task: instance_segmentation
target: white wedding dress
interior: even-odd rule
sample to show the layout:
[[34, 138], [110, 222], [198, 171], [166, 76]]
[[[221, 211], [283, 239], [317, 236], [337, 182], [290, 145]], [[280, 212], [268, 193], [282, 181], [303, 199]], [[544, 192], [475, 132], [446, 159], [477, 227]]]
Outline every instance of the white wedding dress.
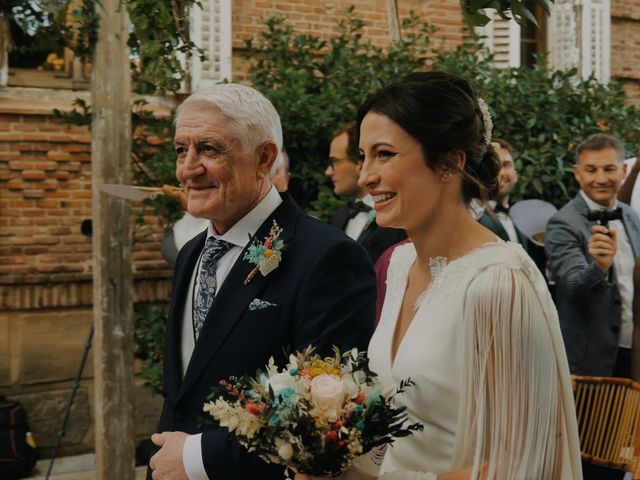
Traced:
[[392, 361], [392, 341], [407, 282], [409, 270], [417, 257], [412, 243], [396, 247], [390, 262], [385, 300], [380, 322], [369, 346], [370, 368], [378, 374], [383, 386], [396, 387], [402, 379], [410, 378], [416, 383], [395, 399], [406, 407], [410, 420], [424, 424], [424, 430], [409, 437], [397, 439], [392, 448], [387, 448], [380, 470], [382, 479], [435, 479], [437, 474], [474, 465], [471, 479], [475, 479], [481, 466], [488, 466], [488, 480], [570, 480], [582, 478], [579, 445], [570, 377], [556, 312], [542, 276], [520, 245], [500, 241], [479, 248], [449, 263], [443, 260], [432, 269], [434, 276], [430, 285], [417, 301], [415, 315]]

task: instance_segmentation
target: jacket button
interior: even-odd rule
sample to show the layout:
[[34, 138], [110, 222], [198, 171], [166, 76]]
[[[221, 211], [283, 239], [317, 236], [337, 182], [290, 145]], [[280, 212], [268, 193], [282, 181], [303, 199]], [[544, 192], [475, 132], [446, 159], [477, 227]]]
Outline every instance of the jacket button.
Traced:
[[181, 410], [176, 410], [174, 413], [174, 419], [179, 422], [182, 422], [186, 420], [186, 415], [184, 411], [180, 409]]
[[618, 326], [612, 326], [611, 329], [612, 332], [616, 334], [619, 333], [620, 329], [620, 327]]

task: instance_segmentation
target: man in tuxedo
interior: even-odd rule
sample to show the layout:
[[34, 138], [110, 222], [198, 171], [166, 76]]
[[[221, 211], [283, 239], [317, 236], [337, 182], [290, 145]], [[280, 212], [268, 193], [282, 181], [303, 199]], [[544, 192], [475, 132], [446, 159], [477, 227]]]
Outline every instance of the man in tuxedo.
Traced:
[[368, 252], [372, 262], [375, 263], [382, 253], [390, 246], [406, 238], [406, 233], [401, 229], [381, 228], [376, 224], [372, 198], [362, 186], [358, 185], [358, 181], [362, 165], [356, 140], [355, 123], [352, 122], [340, 129], [335, 133], [330, 145], [329, 162], [324, 174], [332, 179], [335, 195], [348, 199], [347, 204], [337, 209], [329, 223], [342, 230], [350, 237], [362, 245]]
[[580, 375], [615, 376], [630, 377], [632, 334], [633, 330], [632, 303], [634, 294], [633, 271], [635, 260], [640, 254], [640, 218], [630, 207], [616, 199], [625, 171], [623, 145], [617, 138], [603, 134], [592, 134], [577, 147], [574, 175], [581, 189], [577, 196], [556, 213], [547, 223], [545, 248], [556, 283], [557, 304], [562, 332], [571, 372]]
[[[193, 216], [210, 220], [207, 229], [182, 247], [177, 260], [166, 338], [164, 373], [164, 404], [157, 433], [151, 439], [160, 449], [151, 459], [147, 477], [155, 480], [212, 479], [283, 479], [283, 470], [250, 454], [216, 423], [202, 423], [204, 403], [212, 388], [231, 376], [253, 375], [273, 356], [277, 364], [284, 365], [288, 354], [313, 344], [321, 354], [329, 353], [334, 343], [342, 350], [366, 347], [373, 328], [375, 297], [375, 277], [365, 250], [340, 232], [304, 214], [286, 194], [279, 194], [270, 181], [282, 141], [280, 119], [272, 104], [254, 88], [228, 83], [194, 93], [178, 109], [176, 123], [177, 176], [188, 197], [187, 209]], [[263, 243], [277, 232], [284, 245], [277, 257], [271, 249], [270, 270], [256, 271], [246, 255], [251, 242]]]
[[510, 205], [510, 195], [518, 180], [518, 175], [513, 158], [513, 149], [510, 143], [501, 139], [493, 139], [492, 143], [497, 152], [500, 159], [501, 168], [499, 174], [499, 191], [495, 198], [489, 201], [490, 212], [485, 210], [482, 215], [478, 220], [480, 223], [493, 232], [503, 240], [520, 243], [526, 250], [528, 247], [528, 239], [515, 225], [509, 213]]

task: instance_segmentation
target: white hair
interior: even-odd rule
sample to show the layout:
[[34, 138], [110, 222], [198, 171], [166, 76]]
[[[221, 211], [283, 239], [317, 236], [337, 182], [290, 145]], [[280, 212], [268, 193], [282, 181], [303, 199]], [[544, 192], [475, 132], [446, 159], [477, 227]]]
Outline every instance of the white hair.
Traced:
[[[250, 87], [238, 84], [229, 83], [217, 85], [197, 91], [188, 97], [178, 108], [176, 114], [176, 124], [178, 123], [182, 114], [189, 109], [196, 107], [208, 106], [228, 118], [233, 129], [241, 142], [243, 148], [246, 152], [255, 150], [258, 146], [267, 141], [273, 141], [277, 145], [279, 152], [282, 148], [282, 129], [279, 115], [270, 101], [261, 93]], [[275, 173], [276, 161], [271, 170], [271, 177]]]

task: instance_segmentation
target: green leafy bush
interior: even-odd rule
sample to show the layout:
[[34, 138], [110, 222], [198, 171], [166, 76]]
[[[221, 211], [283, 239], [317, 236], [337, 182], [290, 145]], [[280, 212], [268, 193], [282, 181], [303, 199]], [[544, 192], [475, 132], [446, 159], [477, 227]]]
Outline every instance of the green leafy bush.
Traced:
[[134, 309], [135, 319], [135, 331], [134, 335], [135, 353], [135, 357], [143, 362], [143, 368], [140, 375], [145, 381], [145, 386], [158, 393], [162, 391], [164, 347], [164, 341], [166, 321], [168, 314], [168, 306], [164, 304], [136, 304]]
[[520, 177], [515, 196], [545, 199], [561, 207], [577, 190], [571, 171], [575, 146], [589, 134], [603, 130], [618, 136], [631, 148], [639, 144], [638, 109], [628, 105], [620, 85], [614, 82], [604, 86], [592, 77], [582, 81], [575, 70], [551, 71], [543, 66], [543, 58], [534, 68], [502, 69], [492, 66], [492, 56], [478, 45], [465, 45], [451, 51], [433, 45], [429, 38], [434, 29], [411, 16], [404, 21], [404, 41], [385, 49], [373, 45], [362, 37], [363, 22], [349, 11], [336, 36], [327, 40], [308, 34], [298, 34], [280, 18], [267, 19], [265, 32], [247, 43], [247, 55], [251, 62], [250, 78], [253, 85], [271, 99], [282, 118], [285, 143], [291, 157], [292, 170], [303, 186], [299, 201], [319, 217], [326, 219], [339, 203], [333, 198], [323, 173], [326, 167], [327, 147], [333, 132], [339, 125], [355, 118], [357, 107], [371, 94], [382, 86], [416, 70], [439, 69], [458, 74], [470, 80], [489, 105], [494, 119], [494, 136], [505, 138], [513, 144]]
[[639, 108], [627, 104], [626, 96], [618, 82], [603, 84], [593, 78], [581, 79], [575, 69], [564, 71], [552, 71], [545, 67], [542, 57], [534, 68], [501, 69], [491, 66], [491, 56], [479, 57], [476, 47], [463, 46], [452, 52], [442, 52], [434, 63], [438, 68], [461, 75], [472, 82], [481, 96], [487, 100], [494, 120], [494, 136], [506, 139], [514, 145], [515, 160], [520, 176], [515, 193], [516, 198], [541, 198], [560, 207], [576, 194], [578, 187], [573, 177], [571, 166], [574, 162], [575, 148], [580, 141], [590, 134], [598, 132], [610, 133], [620, 138], [631, 153], [640, 143]]

